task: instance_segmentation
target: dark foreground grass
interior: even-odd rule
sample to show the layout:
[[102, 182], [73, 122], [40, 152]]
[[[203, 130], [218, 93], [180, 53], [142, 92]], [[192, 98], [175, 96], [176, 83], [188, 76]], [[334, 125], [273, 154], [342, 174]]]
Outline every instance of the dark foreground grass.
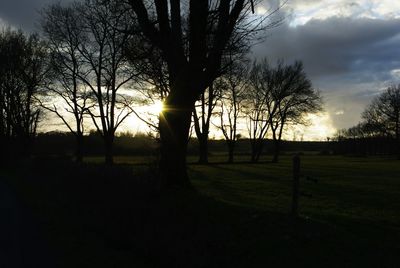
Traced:
[[[54, 267], [292, 267], [400, 267], [400, 162], [395, 160], [382, 158], [360, 158], [307, 155], [302, 157], [302, 191], [311, 197], [300, 197], [300, 219], [294, 222], [288, 215], [291, 199], [291, 157], [285, 156], [279, 164], [266, 163], [254, 164], [230, 164], [190, 165], [189, 170], [195, 190], [172, 189], [158, 196], [152, 189], [152, 176], [144, 166], [121, 164], [111, 170], [97, 164], [88, 164], [81, 166], [59, 161], [44, 161], [24, 164], [24, 169], [9, 168], [2, 171], [3, 175], [32, 216], [32, 224], [37, 224], [41, 242], [46, 246]], [[138, 159], [121, 158], [120, 162], [140, 163]], [[317, 179], [318, 183], [306, 181], [305, 176]], [[217, 163], [221, 158], [213, 158]]]

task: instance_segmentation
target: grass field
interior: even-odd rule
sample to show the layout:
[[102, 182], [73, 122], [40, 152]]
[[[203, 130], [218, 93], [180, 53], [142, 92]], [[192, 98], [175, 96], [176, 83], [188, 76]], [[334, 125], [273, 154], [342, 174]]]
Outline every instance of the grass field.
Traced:
[[[9, 170], [2, 171], [21, 198], [33, 212], [34, 219], [41, 223], [40, 231], [54, 256], [58, 267], [269, 267], [400, 267], [400, 161], [388, 158], [301, 155], [301, 190], [307, 195], [300, 198], [300, 220], [294, 221], [288, 216], [291, 203], [291, 155], [283, 156], [280, 163], [274, 164], [266, 161], [256, 164], [245, 163], [224, 164], [225, 156], [221, 155], [212, 156], [210, 165], [196, 165], [194, 157], [189, 159], [189, 173], [196, 191], [172, 190], [160, 196], [144, 197], [139, 188], [146, 182], [132, 183], [130, 179], [145, 177], [147, 165], [142, 162], [151, 160], [138, 157], [116, 157], [118, 172], [98, 171], [100, 158], [86, 158], [90, 164], [73, 176], [73, 164], [52, 164], [44, 174], [41, 168], [34, 167], [28, 172]], [[306, 180], [306, 176], [316, 179], [317, 183]], [[248, 160], [244, 155], [239, 161]]]
[[[305, 216], [322, 219], [334, 217], [338, 219], [342, 218], [372, 222], [386, 226], [399, 227], [400, 221], [400, 164], [398, 160], [382, 158], [361, 158], [326, 156], [303, 156], [301, 163], [301, 172], [303, 176], [301, 183], [301, 187], [306, 195], [311, 194], [312, 198], [306, 197], [301, 198], [301, 213]], [[190, 165], [191, 176], [196, 187], [202, 192], [225, 202], [236, 205], [283, 213], [289, 212], [292, 186], [291, 157], [285, 157], [277, 164], [269, 163], [228, 165], [224, 164], [204, 166]], [[306, 176], [317, 179], [317, 183], [306, 180]]]

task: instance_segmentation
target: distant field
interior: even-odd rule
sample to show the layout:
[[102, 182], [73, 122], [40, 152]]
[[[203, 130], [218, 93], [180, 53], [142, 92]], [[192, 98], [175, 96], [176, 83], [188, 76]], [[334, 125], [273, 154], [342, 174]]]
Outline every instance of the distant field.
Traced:
[[[52, 251], [63, 267], [159, 267], [324, 267], [400, 267], [400, 161], [391, 158], [326, 156], [307, 153], [301, 156], [301, 190], [312, 197], [300, 197], [300, 220], [295, 224], [288, 215], [291, 201], [292, 176], [291, 155], [283, 155], [279, 164], [268, 163], [269, 155], [257, 164], [249, 164], [247, 155], [236, 158], [243, 163], [225, 164], [226, 156], [222, 154], [210, 156], [211, 165], [197, 165], [197, 157], [189, 157], [189, 173], [196, 192], [177, 190], [144, 202], [136, 197], [135, 190], [140, 190], [137, 185], [129, 182], [129, 173], [139, 178], [150, 166], [154, 159], [139, 157], [116, 157], [117, 169], [124, 169], [118, 173], [110, 173], [100, 165], [102, 158], [92, 157], [84, 159], [90, 164], [81, 170], [74, 170], [74, 165], [66, 163], [46, 164], [46, 174], [35, 166], [32, 172], [23, 170], [2, 171], [3, 176], [8, 176], [10, 185], [14, 185], [19, 196], [32, 210], [49, 242]], [[307, 176], [319, 181], [315, 183], [305, 180]]]

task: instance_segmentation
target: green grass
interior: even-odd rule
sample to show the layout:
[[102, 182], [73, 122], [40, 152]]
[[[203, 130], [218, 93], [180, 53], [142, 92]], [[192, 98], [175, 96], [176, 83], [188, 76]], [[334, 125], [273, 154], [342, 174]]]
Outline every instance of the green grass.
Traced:
[[[389, 158], [365, 157], [322, 156], [309, 154], [301, 156], [301, 190], [313, 197], [300, 197], [300, 220], [295, 222], [288, 216], [291, 203], [292, 180], [290, 155], [283, 156], [280, 162], [275, 164], [266, 161], [256, 164], [246, 163], [248, 156], [237, 157], [243, 163], [225, 164], [226, 155], [211, 155], [211, 165], [197, 165], [195, 157], [189, 157], [189, 173], [196, 192], [181, 190], [173, 190], [162, 195], [143, 199], [137, 184], [131, 182], [129, 174], [133, 171], [134, 177], [146, 176], [144, 171], [152, 160], [138, 157], [116, 157], [117, 168], [124, 169], [116, 175], [105, 170], [98, 170], [102, 158], [92, 157], [85, 160], [91, 164], [74, 179], [71, 164], [54, 165], [42, 176], [36, 171], [26, 173], [13, 170], [4, 172], [21, 197], [29, 204], [40, 222], [44, 223], [43, 231], [59, 260], [60, 267], [276, 267], [292, 266], [303, 267], [399, 267], [400, 211], [400, 161]], [[318, 184], [305, 180], [306, 176], [318, 179]]]
[[[302, 197], [300, 201], [300, 210], [302, 215], [314, 218], [343, 218], [355, 220], [366, 221], [393, 227], [399, 227], [400, 219], [400, 162], [394, 159], [376, 158], [360, 158], [329, 156], [307, 156], [301, 157], [301, 190], [313, 197]], [[240, 164], [233, 165], [219, 164], [206, 166], [192, 165], [189, 170], [195, 186], [202, 192], [217, 199], [231, 204], [268, 211], [286, 213], [290, 210], [292, 185], [291, 162], [290, 157], [283, 157], [280, 163]], [[308, 176], [319, 181], [316, 183], [306, 180]]]
[[[309, 217], [324, 218], [338, 218], [342, 217], [379, 223], [384, 221], [385, 225], [397, 226], [400, 222], [400, 162], [394, 158], [327, 156], [308, 154], [301, 157], [301, 188], [306, 195], [312, 195], [312, 197], [302, 197], [300, 210], [302, 214]], [[210, 157], [210, 165], [197, 165], [197, 156], [188, 156], [189, 173], [195, 187], [202, 193], [221, 201], [238, 206], [282, 213], [286, 213], [290, 210], [292, 185], [291, 162], [291, 155], [283, 156], [279, 163], [264, 162], [271, 156], [264, 156], [258, 164], [247, 163], [225, 164], [226, 155], [217, 154]], [[144, 159], [138, 156], [117, 156], [114, 161], [118, 164], [141, 166], [153, 161], [150, 157]], [[103, 157], [87, 157], [86, 161], [92, 163], [103, 163]], [[248, 161], [249, 155], [235, 157], [238, 162]], [[317, 180], [317, 184], [306, 180], [306, 176]]]

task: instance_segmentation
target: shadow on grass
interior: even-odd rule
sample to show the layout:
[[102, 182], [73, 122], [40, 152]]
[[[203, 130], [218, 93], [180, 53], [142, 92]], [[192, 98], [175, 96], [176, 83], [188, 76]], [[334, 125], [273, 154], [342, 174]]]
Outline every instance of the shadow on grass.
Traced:
[[[366, 232], [352, 224], [343, 228], [309, 219], [300, 219], [295, 223], [283, 214], [261, 211], [254, 209], [230, 205], [192, 190], [174, 189], [158, 194], [153, 190], [154, 180], [152, 173], [145, 170], [133, 170], [131, 166], [117, 166], [110, 168], [98, 165], [77, 165], [66, 161], [43, 160], [27, 164], [8, 179], [15, 188], [19, 199], [31, 209], [35, 221], [41, 224], [42, 239], [51, 248], [59, 267], [265, 267], [269, 265], [276, 267], [292, 266], [337, 267], [341, 266], [356, 267], [389, 267], [397, 261], [396, 245], [392, 238]], [[354, 234], [353, 229], [361, 230], [359, 234]]]

